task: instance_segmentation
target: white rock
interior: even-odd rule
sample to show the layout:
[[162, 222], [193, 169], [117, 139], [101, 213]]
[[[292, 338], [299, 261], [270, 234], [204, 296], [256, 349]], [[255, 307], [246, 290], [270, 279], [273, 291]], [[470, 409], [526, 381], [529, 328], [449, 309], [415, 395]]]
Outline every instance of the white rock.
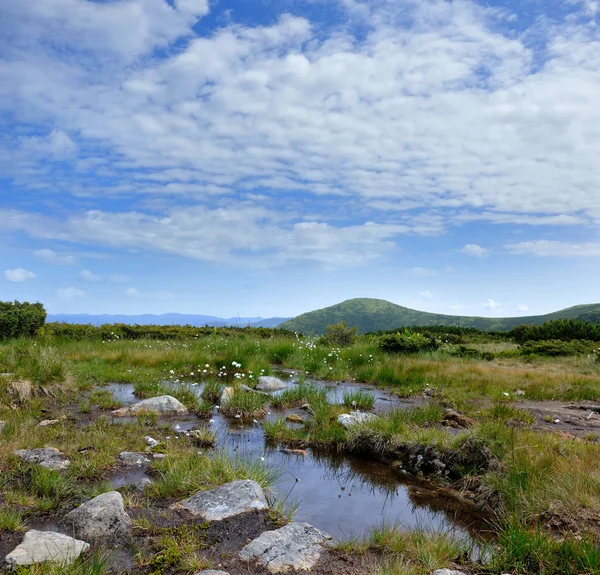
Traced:
[[220, 405], [224, 407], [227, 406], [233, 397], [235, 393], [235, 389], [232, 387], [225, 387], [222, 392], [220, 399]]
[[354, 411], [349, 414], [342, 414], [338, 416], [337, 421], [343, 426], [347, 429], [353, 426], [358, 424], [362, 424], [368, 421], [372, 420], [377, 417], [373, 414], [361, 412]]
[[113, 411], [113, 415], [118, 417], [131, 416], [153, 413], [160, 415], [176, 415], [189, 413], [187, 407], [173, 397], [168, 395], [164, 395], [143, 400], [133, 405]]
[[149, 465], [151, 461], [144, 453], [132, 452], [123, 452], [118, 455], [118, 462], [124, 466], [133, 467], [143, 467]]
[[131, 520], [124, 508], [123, 498], [120, 493], [114, 491], [101, 494], [70, 512], [64, 517], [63, 522], [67, 529], [76, 536], [84, 538], [85, 540], [123, 538], [129, 535], [131, 524]]
[[256, 560], [271, 573], [278, 573], [293, 570], [300, 570], [309, 571], [315, 566], [323, 550], [323, 545], [332, 538], [327, 534], [306, 523], [299, 523], [293, 522], [277, 530], [264, 532], [257, 538], [244, 547], [239, 554], [240, 559], [247, 561]]
[[15, 455], [26, 462], [39, 465], [48, 469], [57, 470], [63, 470], [69, 467], [70, 462], [62, 452], [55, 448], [51, 447], [44, 448], [38, 448], [34, 449], [18, 450], [14, 452]]
[[143, 438], [145, 439], [147, 445], [152, 448], [153, 447], [157, 446], [160, 442], [153, 438], [149, 436], [147, 436]]
[[223, 571], [210, 569], [208, 570], [204, 570], [200, 572], [195, 574], [196, 575], [229, 575], [229, 573]]
[[184, 510], [197, 517], [210, 521], [217, 521], [251, 511], [268, 509], [268, 504], [263, 490], [257, 482], [249, 480], [242, 480], [228, 483], [214, 489], [198, 493], [189, 498], [172, 505], [170, 509]]
[[68, 565], [74, 562], [81, 554], [89, 549], [90, 545], [84, 541], [79, 540], [60, 533], [31, 530], [26, 533], [22, 542], [10, 553], [5, 558], [8, 564], [14, 566], [19, 566], [28, 565], [46, 562], [52, 562], [64, 565]]
[[465, 573], [461, 571], [444, 568], [445, 569], [440, 569], [436, 570], [431, 574], [433, 575], [466, 575]]
[[262, 391], [276, 391], [285, 389], [287, 386], [284, 382], [277, 378], [272, 376], [258, 376], [258, 383], [255, 390]]

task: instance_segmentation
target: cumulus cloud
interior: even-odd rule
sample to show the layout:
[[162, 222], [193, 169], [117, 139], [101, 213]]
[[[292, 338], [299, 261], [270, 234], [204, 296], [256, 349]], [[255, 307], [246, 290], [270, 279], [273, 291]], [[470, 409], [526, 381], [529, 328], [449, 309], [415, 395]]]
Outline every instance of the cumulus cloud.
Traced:
[[529, 310], [528, 306], [524, 304], [519, 304], [516, 309], [517, 309], [518, 312], [525, 312]]
[[491, 299], [486, 299], [488, 300], [482, 304], [484, 308], [492, 310], [497, 308], [500, 307], [500, 304], [494, 300], [490, 298]]
[[73, 265], [77, 263], [76, 257], [69, 255], [59, 254], [54, 251], [50, 249], [41, 249], [33, 252], [35, 257], [47, 263], [55, 264], [60, 265]]
[[159, 291], [145, 292], [141, 292], [136, 288], [129, 288], [124, 292], [128, 297], [139, 298], [144, 298], [156, 300], [169, 300], [173, 299], [173, 295], [169, 292], [160, 290]]
[[438, 272], [436, 270], [427, 268], [420, 267], [416, 267], [407, 270], [406, 272], [408, 276], [415, 277], [428, 277], [437, 275]]
[[433, 293], [429, 290], [427, 290], [419, 292], [419, 296], [423, 299], [427, 300], [431, 300], [435, 298], [434, 297]]
[[[600, 151], [600, 107], [595, 103], [600, 89], [598, 29], [588, 21], [596, 15], [596, 0], [571, 4], [572, 15], [517, 35], [504, 25], [516, 14], [468, 1], [374, 2], [342, 0], [350, 19], [330, 25], [287, 13], [267, 25], [233, 23], [202, 36], [193, 25], [210, 10], [207, 0], [121, 0], [106, 2], [47, 0], [40, 2], [10, 2], [4, 9], [0, 41], [6, 48], [0, 73], [0, 110], [19, 120], [0, 142], [0, 168], [19, 185], [46, 195], [61, 194], [94, 200], [96, 217], [72, 213], [53, 223], [54, 233], [29, 231], [34, 236], [177, 253], [211, 261], [244, 249], [241, 237], [250, 238], [248, 253], [275, 252], [274, 260], [312, 259], [333, 266], [369, 261], [394, 246], [400, 233], [441, 234], [451, 225], [480, 220], [505, 225], [594, 225], [600, 222], [600, 173], [596, 167]], [[212, 244], [199, 229], [176, 232], [175, 223], [186, 222], [186, 215], [170, 209], [165, 215], [110, 211], [105, 201], [139, 195], [176, 202], [179, 198], [216, 216], [210, 232], [220, 236]], [[339, 226], [329, 218], [311, 218], [306, 227], [298, 220], [279, 223], [291, 198], [300, 195], [302, 210], [310, 211], [325, 197], [370, 210], [361, 222]], [[221, 232], [215, 223], [224, 221], [210, 199], [234, 195], [263, 196], [272, 214], [239, 223], [240, 230]], [[462, 251], [481, 258], [489, 254], [486, 249], [470, 243]], [[118, 232], [116, 238], [100, 236], [100, 228]], [[91, 222], [91, 231], [76, 226]], [[540, 41], [529, 42], [533, 30]], [[281, 242], [274, 248], [269, 236]]]
[[489, 250], [476, 244], [468, 244], [459, 251], [465, 254], [476, 257], [481, 258], [486, 258], [489, 254]]
[[57, 290], [57, 294], [60, 299], [65, 300], [71, 300], [79, 297], [83, 297], [85, 294], [85, 292], [76, 288], [71, 286], [72, 287], [62, 288]]
[[35, 278], [36, 274], [23, 268], [15, 268], [17, 269], [5, 270], [4, 272], [4, 276], [8, 281], [16, 283], [20, 282], [24, 282]]

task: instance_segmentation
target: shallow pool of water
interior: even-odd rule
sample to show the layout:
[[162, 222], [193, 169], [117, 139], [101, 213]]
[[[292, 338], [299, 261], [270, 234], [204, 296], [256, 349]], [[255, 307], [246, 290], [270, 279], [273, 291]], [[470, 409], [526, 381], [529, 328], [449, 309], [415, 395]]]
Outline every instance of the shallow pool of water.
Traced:
[[[409, 527], [422, 527], [434, 530], [453, 530], [465, 537], [470, 523], [475, 524], [476, 519], [442, 500], [422, 482], [417, 482], [391, 466], [357, 457], [327, 455], [307, 449], [303, 454], [290, 453], [265, 444], [262, 422], [282, 417], [293, 410], [272, 410], [265, 418], [251, 423], [220, 416], [216, 410], [210, 422], [189, 416], [167, 419], [175, 432], [168, 441], [177, 441], [176, 435], [191, 429], [206, 426], [213, 428], [217, 434], [217, 449], [223, 449], [244, 459], [261, 460], [266, 464], [282, 471], [281, 479], [274, 488], [277, 495], [291, 504], [300, 504], [294, 519], [308, 522], [338, 538], [357, 536], [384, 522]], [[410, 407], [410, 403], [404, 402], [381, 390], [367, 388], [376, 394], [378, 411], [392, 407]], [[125, 404], [136, 402], [132, 386], [127, 384], [111, 384], [108, 389]], [[345, 390], [355, 385], [322, 384], [331, 390], [331, 401], [340, 401]], [[294, 385], [294, 375], [287, 379]], [[195, 387], [200, 394], [202, 385]]]

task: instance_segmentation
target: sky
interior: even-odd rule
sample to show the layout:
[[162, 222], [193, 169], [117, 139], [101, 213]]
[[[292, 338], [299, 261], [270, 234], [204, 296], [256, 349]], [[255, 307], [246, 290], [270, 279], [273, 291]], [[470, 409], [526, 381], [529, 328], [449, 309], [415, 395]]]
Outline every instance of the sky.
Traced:
[[575, 304], [600, 302], [600, 5], [598, 0], [199, 0], [45, 0], [41, 2], [0, 1], [0, 300], [41, 301], [50, 313], [198, 313], [222, 316], [291, 316], [355, 297], [376, 297], [421, 310], [460, 315], [513, 316], [546, 313]]

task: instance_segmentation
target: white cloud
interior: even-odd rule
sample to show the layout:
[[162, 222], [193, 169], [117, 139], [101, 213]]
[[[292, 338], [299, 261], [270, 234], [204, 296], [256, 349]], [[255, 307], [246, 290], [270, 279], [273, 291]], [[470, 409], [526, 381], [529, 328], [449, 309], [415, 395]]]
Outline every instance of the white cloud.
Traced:
[[22, 268], [15, 268], [17, 269], [5, 270], [4, 275], [8, 281], [17, 283], [20, 282], [24, 282], [35, 278], [36, 274], [30, 271], [26, 270]]
[[70, 300], [75, 298], [84, 296], [85, 292], [76, 288], [72, 287], [68, 287], [66, 288], [58, 289], [57, 294], [60, 299], [66, 300]]
[[151, 292], [141, 292], [135, 288], [128, 288], [124, 293], [129, 297], [140, 298], [144, 298], [156, 300], [173, 300], [173, 295], [169, 292], [160, 290]]
[[524, 255], [567, 257], [596, 257], [600, 256], [600, 242], [571, 243], [567, 242], [548, 240], [537, 240], [505, 245], [504, 248], [515, 254]]
[[501, 306], [500, 305], [499, 303], [490, 298], [485, 302], [483, 303], [483, 307], [487, 309], [495, 309]]
[[518, 312], [525, 312], [529, 310], [528, 306], [524, 304], [519, 304], [516, 309], [517, 309]]
[[420, 267], [416, 267], [406, 270], [406, 274], [412, 277], [428, 277], [437, 275], [438, 273], [436, 270], [427, 268]]
[[89, 270], [82, 270], [79, 275], [86, 281], [94, 283], [102, 282], [117, 283], [121, 284], [123, 283], [127, 283], [131, 280], [129, 277], [122, 274], [111, 274], [104, 276], [95, 274]]
[[419, 296], [424, 299], [429, 300], [435, 299], [434, 298], [433, 294], [430, 290], [427, 290], [419, 292]]
[[480, 258], [486, 258], [489, 254], [489, 250], [476, 244], [468, 244], [459, 251], [463, 253], [468, 255], [473, 256]]
[[77, 263], [76, 257], [70, 255], [66, 255], [58, 254], [54, 251], [50, 249], [42, 249], [33, 252], [35, 257], [45, 262], [60, 265], [73, 265]]

